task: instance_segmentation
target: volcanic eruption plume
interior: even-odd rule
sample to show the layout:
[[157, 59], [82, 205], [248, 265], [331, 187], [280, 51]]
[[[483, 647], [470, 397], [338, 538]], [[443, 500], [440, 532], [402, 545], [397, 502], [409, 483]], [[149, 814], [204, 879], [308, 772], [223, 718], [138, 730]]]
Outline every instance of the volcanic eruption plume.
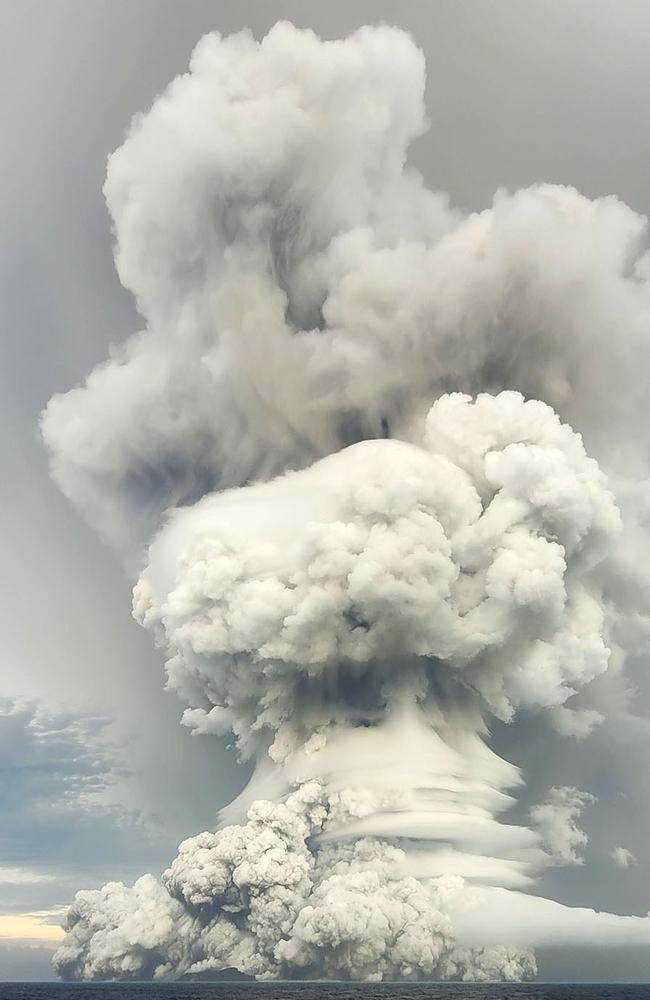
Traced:
[[520, 708], [547, 714], [560, 733], [584, 737], [602, 716], [580, 703], [580, 690], [646, 646], [650, 623], [644, 520], [650, 498], [647, 478], [650, 258], [642, 253], [646, 221], [612, 197], [590, 202], [572, 189], [547, 185], [496, 196], [492, 208], [465, 218], [406, 164], [407, 147], [424, 129], [424, 61], [411, 39], [397, 28], [364, 28], [343, 41], [323, 42], [312, 33], [280, 23], [259, 43], [248, 33], [200, 40], [189, 67], [133, 126], [109, 162], [105, 193], [115, 228], [117, 269], [146, 323], [79, 387], [51, 400], [41, 423], [57, 483], [83, 514], [121, 553], [136, 582], [133, 613], [167, 652], [168, 685], [186, 705], [182, 722], [200, 734], [232, 732], [242, 757], [255, 762], [251, 783], [221, 815], [217, 829], [186, 840], [164, 875], [78, 893], [54, 964], [65, 978], [157, 977], [231, 968], [259, 977], [518, 979], [535, 973], [535, 945], [650, 945], [650, 920], [566, 907], [527, 892], [544, 866], [575, 861], [585, 837], [575, 823], [590, 797], [574, 787], [555, 788], [531, 813], [531, 828], [501, 821], [522, 776], [485, 743], [490, 717], [509, 722]]

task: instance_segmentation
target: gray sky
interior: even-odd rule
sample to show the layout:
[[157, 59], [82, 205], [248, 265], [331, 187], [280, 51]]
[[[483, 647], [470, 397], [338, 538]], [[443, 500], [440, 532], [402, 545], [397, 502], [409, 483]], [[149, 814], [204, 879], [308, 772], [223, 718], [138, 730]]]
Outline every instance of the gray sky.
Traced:
[[[488, 205], [497, 187], [519, 188], [539, 180], [573, 184], [590, 197], [614, 192], [638, 211], [650, 213], [650, 131], [648, 120], [650, 7], [645, 0], [400, 0], [332, 0], [327, 4], [249, 0], [0, 0], [3, 220], [0, 251], [2, 516], [5, 581], [0, 617], [3, 638], [0, 688], [0, 774], [11, 774], [0, 794], [4, 812], [0, 840], [0, 978], [49, 976], [44, 939], [34, 951], [26, 924], [2, 918], [58, 909], [76, 888], [161, 868], [181, 838], [206, 826], [247, 776], [218, 741], [196, 739], [178, 725], [179, 705], [162, 691], [162, 659], [130, 617], [130, 586], [117, 563], [51, 484], [37, 430], [38, 414], [52, 394], [75, 385], [140, 321], [113, 270], [109, 224], [101, 192], [107, 155], [119, 144], [132, 113], [147, 107], [169, 79], [186, 68], [191, 49], [202, 33], [251, 27], [259, 37], [281, 17], [335, 38], [366, 22], [387, 21], [411, 31], [427, 57], [430, 133], [416, 144], [412, 157], [430, 186], [450, 191], [453, 202], [470, 211]], [[608, 865], [607, 851], [623, 825], [631, 849], [642, 859], [650, 825], [649, 803], [631, 802], [630, 758], [647, 752], [647, 743], [609, 747], [601, 741], [561, 776], [597, 794], [586, 866], [546, 877], [545, 892], [574, 903], [643, 914], [650, 906], [647, 863], [625, 872]], [[650, 957], [613, 954], [540, 958], [542, 977], [624, 978], [650, 978]], [[531, 802], [553, 780], [553, 754], [540, 765], [536, 723], [530, 723], [525, 760]], [[507, 750], [512, 733], [496, 733], [497, 748]], [[2, 883], [3, 868], [22, 871], [10, 881]]]

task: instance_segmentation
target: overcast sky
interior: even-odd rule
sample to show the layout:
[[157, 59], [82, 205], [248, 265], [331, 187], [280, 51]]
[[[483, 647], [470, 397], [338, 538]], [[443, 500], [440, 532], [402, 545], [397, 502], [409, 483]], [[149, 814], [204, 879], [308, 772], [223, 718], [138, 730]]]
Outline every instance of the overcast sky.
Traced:
[[[132, 113], [143, 110], [174, 75], [185, 70], [191, 50], [202, 33], [252, 28], [258, 38], [283, 17], [333, 39], [365, 23], [384, 20], [411, 31], [427, 58], [430, 131], [414, 148], [412, 158], [430, 185], [450, 192], [453, 203], [470, 210], [486, 207], [498, 187], [514, 189], [542, 180], [574, 185], [591, 197], [614, 192], [639, 212], [650, 213], [650, 59], [650, 5], [644, 0], [345, 0], [326, 3], [200, 0], [0, 0], [3, 223], [0, 232], [1, 341], [0, 498], [5, 579], [0, 610], [2, 657], [0, 684], [0, 979], [48, 977], [53, 925], [75, 889], [162, 868], [182, 837], [212, 824], [216, 811], [246, 780], [227, 749], [214, 738], [194, 738], [178, 724], [179, 705], [162, 691], [162, 658], [130, 616], [130, 584], [114, 558], [51, 484], [37, 428], [38, 415], [52, 394], [75, 385], [140, 322], [113, 269], [109, 221], [101, 193], [107, 155], [120, 143]], [[647, 853], [650, 813], [647, 802], [630, 801], [625, 763], [631, 756], [644, 762], [649, 745], [643, 738], [631, 745], [593, 748], [561, 775], [598, 795], [599, 803], [584, 820], [591, 838], [585, 866], [546, 877], [544, 890], [562, 900], [624, 912], [645, 913], [650, 905]], [[541, 976], [621, 979], [650, 977], [650, 956], [602, 953], [597, 956], [540, 956]], [[525, 761], [530, 802], [553, 779], [553, 759], [538, 760], [535, 722], [530, 724]], [[608, 861], [608, 849], [623, 828], [640, 865], [623, 872]], [[506, 754], [511, 733], [495, 732], [496, 746]]]

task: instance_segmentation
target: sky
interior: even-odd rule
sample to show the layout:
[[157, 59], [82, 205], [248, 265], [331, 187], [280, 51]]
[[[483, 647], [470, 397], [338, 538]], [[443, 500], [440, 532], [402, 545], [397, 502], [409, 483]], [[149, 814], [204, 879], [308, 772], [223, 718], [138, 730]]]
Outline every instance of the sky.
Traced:
[[[513, 190], [541, 180], [574, 185], [589, 197], [615, 193], [640, 213], [650, 212], [647, 46], [650, 12], [643, 1], [570, 0], [566, 3], [516, 0], [310, 3], [84, 0], [5, 0], [0, 4], [3, 144], [1, 163], [4, 211], [0, 250], [2, 519], [6, 586], [0, 608], [3, 641], [0, 686], [0, 979], [51, 977], [49, 962], [63, 908], [77, 889], [162, 869], [183, 837], [213, 824], [216, 812], [247, 780], [224, 740], [193, 736], [178, 724], [180, 705], [162, 690], [162, 656], [130, 616], [130, 584], [115, 556], [78, 517], [51, 481], [37, 426], [39, 413], [52, 395], [77, 383], [140, 323], [131, 297], [121, 288], [113, 267], [110, 226], [101, 192], [107, 155], [120, 144], [132, 114], [147, 107], [171, 77], [184, 70], [195, 42], [210, 29], [226, 33], [250, 26], [258, 38], [284, 17], [333, 39], [367, 22], [385, 21], [411, 31], [427, 59], [429, 132], [413, 147], [412, 158], [430, 186], [450, 192], [452, 203], [468, 211], [483, 208], [500, 186]], [[641, 721], [625, 740], [600, 738], [562, 767], [562, 781], [588, 789], [599, 801], [586, 810], [583, 825], [589, 836], [584, 865], [546, 874], [542, 889], [559, 900], [626, 913], [647, 913], [649, 798], [638, 794], [648, 734]], [[528, 780], [521, 813], [553, 782], [564, 751], [549, 749], [538, 720], [526, 719], [527, 740], [495, 724], [494, 747], [506, 757], [513, 742]], [[541, 978], [576, 978], [650, 978], [650, 957], [602, 951], [595, 955], [540, 955]], [[611, 858], [612, 844], [624, 844], [638, 861], [624, 869]]]

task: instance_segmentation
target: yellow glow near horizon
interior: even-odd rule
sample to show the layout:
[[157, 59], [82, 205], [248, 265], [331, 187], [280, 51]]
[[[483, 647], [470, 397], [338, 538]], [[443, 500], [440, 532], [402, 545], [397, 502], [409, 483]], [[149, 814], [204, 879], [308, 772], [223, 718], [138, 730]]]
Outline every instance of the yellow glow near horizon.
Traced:
[[63, 917], [65, 909], [57, 909], [25, 913], [0, 914], [0, 941], [36, 941], [56, 943], [63, 939], [64, 933], [63, 928], [55, 924], [44, 922], [53, 917], [59, 916]]

